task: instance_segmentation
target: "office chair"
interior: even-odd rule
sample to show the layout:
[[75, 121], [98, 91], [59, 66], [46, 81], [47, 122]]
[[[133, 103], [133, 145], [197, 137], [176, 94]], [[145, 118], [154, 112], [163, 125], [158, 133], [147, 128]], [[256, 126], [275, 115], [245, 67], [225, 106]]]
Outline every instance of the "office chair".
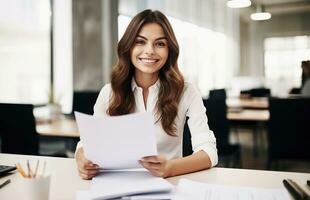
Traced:
[[[207, 99], [209, 100], [204, 100], [204, 104], [207, 110], [208, 122], [210, 129], [214, 132], [217, 142], [217, 147], [219, 159], [220, 163], [222, 160], [226, 166], [229, 167], [231, 162], [233, 167], [241, 167], [241, 150], [240, 145], [233, 145], [229, 144], [229, 126], [226, 114], [227, 113], [225, 100], [213, 100]], [[186, 120], [184, 128], [183, 139], [183, 156], [187, 156], [192, 154], [192, 148], [190, 131]]]
[[33, 113], [33, 105], [29, 104], [8, 104], [0, 103], [0, 134], [2, 143], [1, 148], [1, 152], [4, 153], [20, 154], [37, 155], [39, 154], [39, 137], [36, 131], [35, 124], [35, 119]]
[[94, 111], [93, 110], [94, 105], [99, 94], [99, 91], [74, 91], [73, 98], [72, 115], [74, 115], [74, 111], [76, 111], [92, 115]]
[[270, 89], [266, 88], [262, 88], [264, 87], [260, 88], [254, 88], [249, 91], [251, 97], [269, 97], [271, 96], [271, 92]]
[[226, 90], [224, 89], [213, 89], [215, 90], [210, 90], [209, 93], [209, 99], [219, 99], [221, 100], [226, 99]]
[[278, 168], [278, 161], [282, 159], [301, 160], [309, 161], [310, 159], [310, 98], [285, 99], [269, 98], [269, 105], [270, 119], [268, 125], [268, 141], [269, 145], [268, 152], [268, 168], [272, 168], [272, 164], [275, 164], [275, 168]]
[[193, 153], [191, 139], [191, 135], [188, 125], [187, 120], [188, 122], [188, 118], [187, 116], [186, 121], [184, 126], [183, 135], [183, 146], [182, 144], [183, 150], [183, 157], [185, 157], [191, 155]]
[[295, 95], [301, 94], [301, 88], [292, 88], [289, 92], [289, 94], [297, 94]]
[[[0, 126], [1, 148], [1, 152], [4, 153], [20, 154], [35, 155], [54, 156], [59, 157], [67, 157], [66, 153], [61, 150], [59, 151], [53, 148], [52, 152], [46, 153], [40, 153], [40, 142], [42, 139], [44, 143], [45, 138], [40, 138], [36, 130], [36, 125], [35, 118], [33, 112], [34, 106], [30, 104], [8, 104], [0, 103]], [[45, 150], [51, 147], [50, 146], [55, 144], [48, 140], [44, 145]]]
[[226, 104], [225, 99], [219, 100], [208, 99], [203, 101], [206, 108], [206, 112], [208, 117], [208, 123], [210, 128], [214, 133], [217, 140], [217, 146], [219, 158], [223, 160], [226, 166], [229, 166], [230, 161], [232, 161], [232, 166], [235, 167], [241, 167], [241, 149], [239, 144], [235, 144], [233, 145], [229, 143], [229, 122], [227, 118], [227, 108]]

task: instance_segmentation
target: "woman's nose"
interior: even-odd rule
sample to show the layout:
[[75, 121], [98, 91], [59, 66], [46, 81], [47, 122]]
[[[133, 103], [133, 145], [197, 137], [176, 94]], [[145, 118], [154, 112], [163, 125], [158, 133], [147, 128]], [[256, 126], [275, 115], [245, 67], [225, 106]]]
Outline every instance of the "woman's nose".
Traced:
[[154, 46], [151, 44], [147, 44], [145, 47], [145, 53], [148, 54], [154, 54]]

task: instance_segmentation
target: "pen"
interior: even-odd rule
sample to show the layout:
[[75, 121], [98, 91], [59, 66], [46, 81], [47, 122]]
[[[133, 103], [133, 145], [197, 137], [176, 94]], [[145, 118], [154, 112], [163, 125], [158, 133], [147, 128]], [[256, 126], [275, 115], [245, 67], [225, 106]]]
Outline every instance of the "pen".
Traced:
[[35, 171], [33, 177], [36, 178], [37, 173], [39, 164], [39, 160], [37, 160]]
[[310, 198], [308, 194], [307, 196], [307, 193], [298, 185], [297, 184], [297, 183], [290, 179], [285, 179], [284, 178], [283, 183], [286, 188], [294, 198], [296, 200], [309, 200]]
[[0, 188], [1, 188], [10, 183], [12, 181], [9, 179], [4, 182], [0, 184]]
[[30, 171], [30, 167], [29, 160], [27, 160], [27, 165], [28, 173], [27, 177], [30, 178], [31, 178]]

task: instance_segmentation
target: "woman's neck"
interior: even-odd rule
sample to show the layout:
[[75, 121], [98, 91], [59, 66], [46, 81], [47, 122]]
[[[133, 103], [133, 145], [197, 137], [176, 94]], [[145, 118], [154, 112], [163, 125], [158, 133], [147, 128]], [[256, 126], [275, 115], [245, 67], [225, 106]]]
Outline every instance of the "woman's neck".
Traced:
[[143, 88], [143, 90], [147, 90], [150, 86], [154, 85], [158, 79], [158, 74], [142, 74], [144, 75], [137, 73], [135, 73], [135, 80], [138, 86]]

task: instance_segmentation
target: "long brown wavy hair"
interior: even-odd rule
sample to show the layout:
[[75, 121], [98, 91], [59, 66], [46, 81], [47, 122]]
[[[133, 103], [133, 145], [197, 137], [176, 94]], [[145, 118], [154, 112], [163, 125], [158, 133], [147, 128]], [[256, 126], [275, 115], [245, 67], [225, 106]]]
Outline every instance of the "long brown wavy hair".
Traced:
[[112, 71], [111, 78], [112, 95], [107, 113], [111, 116], [114, 116], [126, 114], [134, 112], [135, 106], [135, 101], [133, 92], [131, 87], [131, 83], [135, 69], [131, 61], [131, 56], [130, 54], [136, 38], [142, 27], [147, 23], [156, 23], [161, 26], [167, 39], [168, 47], [169, 51], [168, 58], [164, 66], [160, 69], [159, 73], [160, 85], [157, 104], [156, 107], [157, 122], [161, 120], [162, 127], [168, 135], [175, 136], [176, 129], [175, 120], [177, 116], [179, 103], [184, 87], [184, 79], [178, 68], [177, 61], [179, 53], [179, 47], [171, 25], [165, 15], [159, 11], [153, 11], [148, 9], [137, 14], [132, 20], [128, 26], [123, 36], [119, 42], [117, 50], [118, 54], [118, 60]]

